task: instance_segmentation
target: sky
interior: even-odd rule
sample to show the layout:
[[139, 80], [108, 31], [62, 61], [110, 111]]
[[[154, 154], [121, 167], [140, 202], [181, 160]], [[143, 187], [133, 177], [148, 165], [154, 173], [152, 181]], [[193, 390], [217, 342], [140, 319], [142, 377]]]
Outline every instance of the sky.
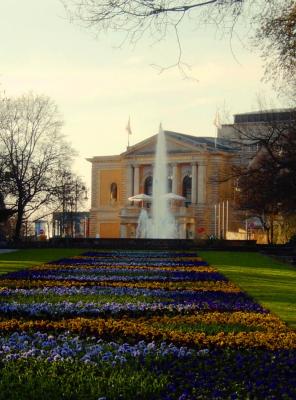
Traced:
[[0, 57], [0, 83], [7, 96], [15, 96], [30, 92], [48, 95], [56, 102], [64, 120], [63, 132], [78, 154], [74, 164], [74, 169], [90, 187], [91, 164], [85, 159], [95, 156], [119, 154], [126, 150], [128, 138], [126, 128], [129, 117], [131, 126], [130, 145], [135, 144], [157, 133], [159, 124], [162, 123], [164, 129], [199, 136], [215, 136], [216, 130], [213, 122], [218, 109], [222, 122], [232, 122], [224, 116], [258, 109], [258, 95], [274, 101], [275, 96], [270, 87], [262, 82], [263, 72], [262, 62], [259, 56], [247, 48], [243, 30], [237, 32], [231, 43], [227, 38], [221, 39], [213, 27], [198, 29], [186, 20], [180, 35], [183, 49], [183, 60], [192, 67], [186, 80], [175, 67], [161, 73], [152, 65], [167, 66], [175, 63], [178, 55], [175, 36], [170, 34], [164, 41], [152, 44], [153, 40], [147, 36], [134, 47], [126, 45], [120, 46], [122, 38], [118, 33], [102, 34], [97, 37], [87, 29], [69, 22], [60, 0], [1, 0], [0, 5], [1, 22], [0, 27], [1, 46]]

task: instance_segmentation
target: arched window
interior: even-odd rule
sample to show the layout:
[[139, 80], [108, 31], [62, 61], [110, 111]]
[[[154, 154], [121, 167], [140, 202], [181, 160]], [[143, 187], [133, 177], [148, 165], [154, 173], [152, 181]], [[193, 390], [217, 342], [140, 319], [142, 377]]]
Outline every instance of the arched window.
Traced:
[[110, 190], [110, 198], [112, 202], [118, 201], [117, 200], [117, 184], [113, 182], [111, 185]]
[[191, 199], [192, 185], [192, 180], [190, 176], [186, 175], [183, 180], [182, 191], [182, 196], [186, 198], [186, 202], [187, 204], [191, 203]]
[[146, 195], [150, 195], [151, 197], [152, 193], [153, 184], [153, 180], [152, 176], [149, 176], [145, 179], [144, 184], [144, 192]]

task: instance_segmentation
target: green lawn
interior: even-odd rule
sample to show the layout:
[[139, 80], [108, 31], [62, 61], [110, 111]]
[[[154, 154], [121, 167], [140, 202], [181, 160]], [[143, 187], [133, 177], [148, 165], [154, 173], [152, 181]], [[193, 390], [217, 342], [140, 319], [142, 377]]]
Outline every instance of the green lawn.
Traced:
[[51, 261], [66, 257], [78, 255], [82, 253], [88, 249], [78, 249], [74, 248], [70, 249], [64, 248], [51, 248], [49, 249], [29, 249], [19, 250], [15, 252], [10, 253], [6, 253], [0, 254], [0, 274], [2, 274], [20, 269], [22, 269], [41, 264]]
[[206, 260], [210, 264], [217, 267], [217, 269], [235, 283], [243, 290], [247, 292], [265, 307], [289, 324], [291, 327], [296, 328], [296, 267], [283, 263], [281, 263], [269, 257], [257, 253], [245, 252], [240, 252], [198, 251], [198, 254]]

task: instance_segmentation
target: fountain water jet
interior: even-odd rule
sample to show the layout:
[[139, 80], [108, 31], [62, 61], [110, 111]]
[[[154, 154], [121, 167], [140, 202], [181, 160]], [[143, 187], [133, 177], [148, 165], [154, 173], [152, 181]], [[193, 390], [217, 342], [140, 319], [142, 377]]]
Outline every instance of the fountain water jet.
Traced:
[[175, 219], [169, 208], [169, 203], [166, 195], [168, 191], [168, 180], [167, 159], [167, 155], [165, 135], [161, 125], [160, 126], [157, 140], [153, 178], [152, 207], [152, 218], [149, 218], [147, 211], [143, 208], [141, 211], [138, 222], [137, 234], [137, 238], [152, 238], [171, 239], [179, 237]]

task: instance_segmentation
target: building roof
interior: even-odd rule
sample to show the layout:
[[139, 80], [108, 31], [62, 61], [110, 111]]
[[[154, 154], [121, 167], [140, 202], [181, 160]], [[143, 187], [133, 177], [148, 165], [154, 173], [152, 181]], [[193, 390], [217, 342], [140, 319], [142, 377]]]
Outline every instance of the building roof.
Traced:
[[286, 122], [291, 121], [296, 119], [296, 108], [283, 108], [281, 109], [275, 109], [261, 110], [257, 111], [238, 114], [234, 114], [234, 123], [257, 123], [280, 122]]
[[[203, 137], [190, 135], [172, 131], [165, 130], [164, 132], [167, 140], [167, 149], [168, 153], [185, 153], [198, 151], [199, 152], [217, 152], [232, 153], [236, 151], [232, 143], [226, 139], [211, 137]], [[133, 154], [140, 155], [154, 154], [157, 138], [157, 134], [152, 136], [128, 148], [125, 152], [120, 155], [124, 157]]]
[[173, 138], [175, 138], [192, 145], [205, 147], [207, 151], [220, 151], [233, 152], [234, 150], [233, 144], [229, 140], [222, 138], [203, 136], [194, 136], [186, 134], [170, 131], [165, 131], [166, 136]]

